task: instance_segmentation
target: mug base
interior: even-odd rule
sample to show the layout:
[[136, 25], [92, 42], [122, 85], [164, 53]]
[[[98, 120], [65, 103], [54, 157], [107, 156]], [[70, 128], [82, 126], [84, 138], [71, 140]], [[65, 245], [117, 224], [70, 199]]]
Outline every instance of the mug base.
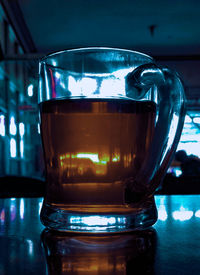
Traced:
[[129, 206], [129, 211], [120, 211], [120, 207], [117, 211], [109, 211], [108, 207], [106, 212], [104, 212], [78, 211], [67, 210], [63, 208], [59, 208], [44, 202], [42, 208], [40, 216], [42, 222], [45, 226], [54, 230], [66, 232], [81, 233], [114, 233], [127, 232], [145, 228], [150, 226], [154, 224], [157, 220], [157, 211], [154, 199], [152, 197], [149, 201], [139, 207], [131, 209]]

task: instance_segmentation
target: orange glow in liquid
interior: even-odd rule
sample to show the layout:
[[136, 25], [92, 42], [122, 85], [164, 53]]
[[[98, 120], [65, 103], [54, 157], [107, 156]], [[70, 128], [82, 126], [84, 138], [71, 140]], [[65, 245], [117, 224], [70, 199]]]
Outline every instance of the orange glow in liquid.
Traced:
[[40, 105], [41, 117], [41, 128], [45, 157], [48, 187], [47, 185], [47, 203], [65, 207], [82, 205], [80, 207], [91, 205], [95, 206], [104, 205], [125, 205], [124, 195], [125, 182], [128, 177], [136, 177], [137, 173], [145, 159], [152, 137], [154, 128], [155, 120], [156, 107], [155, 103], [148, 101], [118, 100], [120, 99], [100, 99], [98, 100], [88, 99], [54, 100], [45, 102]]

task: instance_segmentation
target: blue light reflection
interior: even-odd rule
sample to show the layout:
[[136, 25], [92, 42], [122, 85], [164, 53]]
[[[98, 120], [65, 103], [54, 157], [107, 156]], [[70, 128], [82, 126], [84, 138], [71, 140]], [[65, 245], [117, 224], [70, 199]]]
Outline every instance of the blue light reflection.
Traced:
[[155, 199], [158, 212], [158, 221], [166, 222], [169, 218], [169, 222], [183, 222], [188, 221], [190, 220], [199, 222], [200, 214], [199, 204], [200, 200], [200, 195], [186, 195], [188, 196], [176, 195], [164, 196], [158, 195], [160, 196], [155, 196]]
[[165, 206], [160, 206], [158, 210], [158, 220], [165, 221], [167, 220], [168, 216]]
[[194, 212], [186, 209], [182, 206], [181, 205], [180, 210], [174, 211], [173, 210], [172, 215], [174, 219], [175, 220], [184, 221], [189, 220], [191, 219], [194, 213], [192, 213]]
[[125, 224], [126, 220], [125, 218], [121, 217], [109, 217], [95, 216], [77, 217], [74, 216], [70, 217], [70, 223], [75, 224], [84, 224], [90, 226], [107, 226], [117, 224], [115, 223]]
[[10, 217], [11, 221], [14, 221], [16, 217], [16, 200], [12, 200], [11, 198], [10, 207]]
[[200, 218], [200, 210], [197, 210], [195, 213], [195, 217]]
[[31, 257], [34, 253], [33, 241], [29, 239], [26, 240], [26, 241], [28, 245], [28, 253]]
[[24, 210], [25, 212], [24, 203], [24, 199], [20, 199], [20, 219], [24, 220], [22, 219], [24, 219]]
[[75, 216], [71, 216], [69, 219], [70, 228], [73, 230], [74, 229], [79, 230], [91, 230], [91, 228], [93, 228], [92, 230], [99, 231], [99, 232], [103, 231], [109, 227], [112, 228], [112, 226], [116, 226], [116, 224], [119, 229], [123, 229], [126, 225], [126, 219], [125, 217], [113, 216], [107, 217], [101, 216], [95, 215], [97, 216], [85, 216], [81, 217]]
[[5, 223], [5, 209], [3, 208], [0, 213], [0, 221], [2, 225]]

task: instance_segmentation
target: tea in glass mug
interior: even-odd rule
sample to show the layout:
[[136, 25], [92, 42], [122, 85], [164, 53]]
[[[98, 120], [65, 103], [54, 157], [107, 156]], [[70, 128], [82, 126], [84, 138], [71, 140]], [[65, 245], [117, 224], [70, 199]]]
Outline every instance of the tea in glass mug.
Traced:
[[157, 212], [154, 200], [154, 193], [166, 172], [177, 147], [183, 125], [185, 112], [184, 97], [184, 90], [180, 79], [176, 73], [167, 68], [159, 67], [152, 58], [144, 54], [133, 51], [109, 48], [82, 48], [55, 53], [43, 58], [40, 62], [39, 81], [39, 102], [41, 125], [41, 132], [46, 169], [46, 191], [41, 213], [41, 221], [45, 226], [61, 231], [100, 233], [110, 233], [128, 231], [146, 227], [155, 223], [157, 219]]

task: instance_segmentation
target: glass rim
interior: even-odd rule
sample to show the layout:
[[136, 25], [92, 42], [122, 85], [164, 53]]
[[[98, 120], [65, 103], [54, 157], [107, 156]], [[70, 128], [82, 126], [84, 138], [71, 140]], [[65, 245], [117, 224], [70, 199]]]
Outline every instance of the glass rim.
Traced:
[[[39, 63], [45, 63], [52, 66], [51, 64], [48, 64], [47, 60], [56, 57], [62, 54], [72, 53], [85, 52], [95, 51], [99, 51], [99, 52], [103, 50], [108, 52], [111, 51], [127, 53], [136, 55], [141, 56], [148, 59], [152, 61], [154, 60], [153, 57], [150, 56], [144, 53], [138, 51], [127, 49], [118, 48], [112, 47], [101, 47], [95, 46], [97, 47], [82, 47], [70, 49], [62, 50], [53, 52], [46, 55], [42, 57], [39, 61]], [[58, 66], [54, 66], [52, 67], [56, 67]]]

